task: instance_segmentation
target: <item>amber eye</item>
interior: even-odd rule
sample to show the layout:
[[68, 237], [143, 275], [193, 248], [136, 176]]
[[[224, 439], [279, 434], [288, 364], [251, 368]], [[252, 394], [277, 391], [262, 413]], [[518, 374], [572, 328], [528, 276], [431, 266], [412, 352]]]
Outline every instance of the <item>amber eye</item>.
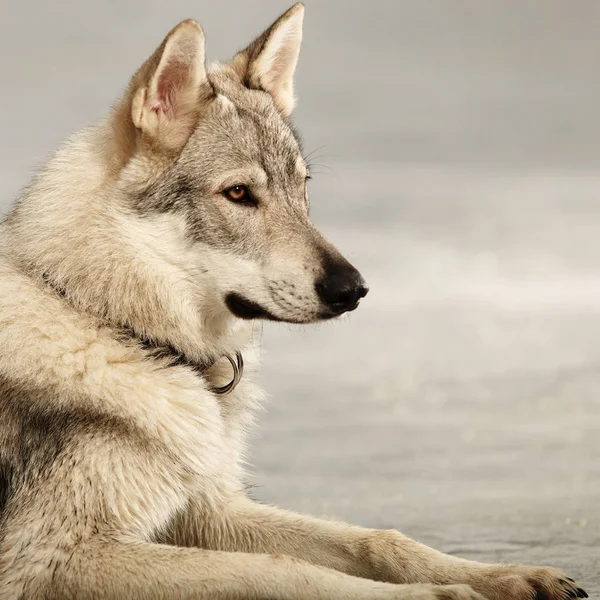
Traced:
[[237, 203], [243, 204], [256, 205], [256, 201], [251, 194], [247, 186], [243, 185], [236, 185], [224, 190], [223, 194], [230, 200]]

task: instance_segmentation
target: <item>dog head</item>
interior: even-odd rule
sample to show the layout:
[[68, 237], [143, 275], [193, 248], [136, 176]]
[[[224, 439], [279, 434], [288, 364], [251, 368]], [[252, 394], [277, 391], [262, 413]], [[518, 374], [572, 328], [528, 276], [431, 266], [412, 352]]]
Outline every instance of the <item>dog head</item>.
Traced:
[[133, 140], [122, 144], [130, 154], [120, 178], [136, 218], [149, 220], [159, 215], [173, 217], [186, 248], [186, 261], [180, 268], [205, 289], [211, 289], [223, 309], [245, 319], [261, 318], [300, 323], [330, 318], [354, 309], [369, 290], [360, 274], [318, 231], [309, 220], [307, 182], [311, 176], [297, 136], [289, 121], [294, 106], [293, 79], [301, 44], [304, 7], [296, 3], [247, 48], [236, 55], [230, 63], [205, 67], [204, 35], [198, 23], [187, 20], [176, 26], [134, 77], [120, 115], [134, 132]]

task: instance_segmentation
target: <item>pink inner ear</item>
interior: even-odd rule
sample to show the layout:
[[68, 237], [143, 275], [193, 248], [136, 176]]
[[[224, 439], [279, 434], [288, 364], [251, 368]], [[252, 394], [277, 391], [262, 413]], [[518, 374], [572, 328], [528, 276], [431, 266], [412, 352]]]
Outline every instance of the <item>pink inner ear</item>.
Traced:
[[158, 112], [160, 109], [168, 119], [176, 119], [179, 107], [177, 102], [181, 100], [180, 96], [184, 91], [189, 82], [189, 66], [179, 61], [173, 61], [165, 65], [160, 75], [157, 87], [157, 98], [152, 107], [153, 111]]

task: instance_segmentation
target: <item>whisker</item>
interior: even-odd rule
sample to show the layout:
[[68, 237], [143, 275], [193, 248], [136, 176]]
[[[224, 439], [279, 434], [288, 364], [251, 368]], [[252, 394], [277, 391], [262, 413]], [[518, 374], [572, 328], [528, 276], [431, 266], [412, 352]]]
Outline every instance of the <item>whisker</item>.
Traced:
[[325, 145], [323, 145], [316, 148], [312, 151], [307, 154], [307, 155], [303, 157], [306, 162], [308, 162], [312, 155], [322, 149], [325, 148]]

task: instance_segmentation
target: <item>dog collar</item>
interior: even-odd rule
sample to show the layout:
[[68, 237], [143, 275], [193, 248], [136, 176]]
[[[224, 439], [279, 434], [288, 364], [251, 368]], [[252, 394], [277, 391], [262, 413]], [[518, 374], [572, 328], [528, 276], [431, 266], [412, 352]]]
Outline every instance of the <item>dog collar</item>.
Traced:
[[[243, 355], [238, 351], [235, 352], [235, 358], [228, 354], [202, 362], [193, 361], [186, 356], [171, 346], [158, 346], [146, 340], [142, 340], [143, 346], [150, 349], [153, 356], [169, 359], [172, 365], [178, 365], [187, 366], [194, 370], [197, 374], [205, 380], [210, 391], [219, 395], [226, 395], [232, 392], [238, 385], [243, 375], [244, 367]], [[233, 370], [233, 375], [231, 380], [226, 384], [222, 386], [215, 386], [208, 381], [206, 375], [208, 370], [223, 358], [228, 360]]]
[[[150, 355], [156, 358], [167, 359], [172, 366], [187, 366], [196, 372], [206, 383], [209, 390], [213, 393], [220, 395], [226, 395], [232, 392], [238, 385], [242, 377], [244, 369], [244, 362], [243, 357], [240, 351], [235, 351], [235, 358], [228, 354], [225, 354], [219, 357], [208, 359], [202, 362], [194, 361], [180, 351], [168, 344], [161, 344], [139, 336], [130, 330], [126, 330], [129, 336], [139, 340], [143, 348], [149, 351]], [[231, 380], [226, 384], [222, 386], [216, 386], [210, 383], [207, 378], [207, 373], [220, 359], [227, 359], [233, 370], [233, 375]]]

